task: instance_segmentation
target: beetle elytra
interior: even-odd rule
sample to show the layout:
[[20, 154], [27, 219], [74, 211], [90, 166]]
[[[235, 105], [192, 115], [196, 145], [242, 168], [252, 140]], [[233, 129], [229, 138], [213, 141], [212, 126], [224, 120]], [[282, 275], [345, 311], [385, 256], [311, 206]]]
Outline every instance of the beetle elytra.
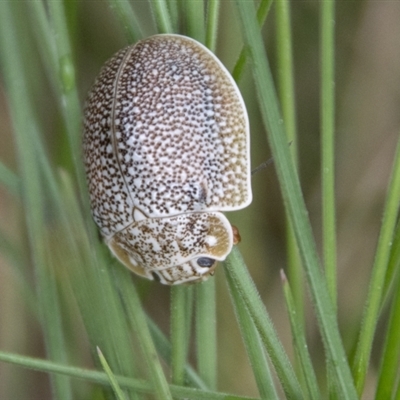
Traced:
[[85, 109], [84, 134], [84, 155], [92, 212], [96, 223], [110, 249], [123, 264], [138, 274], [165, 284], [175, 284], [204, 280], [213, 272], [217, 261], [224, 260], [231, 250], [234, 239], [232, 227], [222, 212], [244, 208], [251, 202], [249, 124], [245, 105], [235, 82], [220, 61], [204, 46], [192, 39], [178, 35], [166, 34], [152, 36], [120, 51], [104, 65], [89, 95]]

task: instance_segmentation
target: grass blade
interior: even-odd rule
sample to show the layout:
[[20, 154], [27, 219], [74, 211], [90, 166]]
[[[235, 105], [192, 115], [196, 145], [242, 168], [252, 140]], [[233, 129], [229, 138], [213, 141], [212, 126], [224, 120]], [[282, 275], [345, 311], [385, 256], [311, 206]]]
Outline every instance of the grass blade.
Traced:
[[303, 399], [303, 395], [298, 381], [291, 364], [276, 333], [275, 329], [262, 301], [249, 274], [246, 266], [238, 249], [235, 245], [232, 251], [224, 263], [226, 273], [234, 283], [235, 289], [241, 296], [255, 324], [273, 365], [287, 397], [291, 399]]
[[337, 298], [336, 265], [336, 227], [335, 196], [334, 150], [335, 112], [334, 43], [335, 1], [321, 2], [321, 40], [320, 44], [321, 60], [321, 146], [322, 152], [321, 156], [322, 196], [322, 219], [324, 264], [328, 287], [334, 305], [336, 308]]
[[[22, 21], [17, 19], [18, 9], [18, 4], [6, 2], [0, 4], [0, 47], [2, 55], [2, 62], [10, 103], [11, 112], [16, 138], [26, 223], [35, 271], [41, 323], [46, 340], [46, 349], [50, 357], [56, 360], [64, 362], [68, 359], [66, 351], [61, 319], [61, 313], [54, 272], [43, 243], [47, 243], [46, 221], [42, 196], [43, 192], [40, 170], [35, 150], [35, 137], [39, 140], [38, 128], [28, 93], [29, 87], [26, 64], [21, 58], [21, 53], [14, 50], [23, 49], [24, 45], [21, 26]], [[57, 398], [66, 400], [73, 399], [69, 379], [58, 377], [52, 381], [54, 393]]]
[[[138, 370], [135, 364], [136, 359], [132, 357], [134, 353], [131, 341], [131, 335], [124, 308], [111, 271], [109, 255], [104, 247], [100, 247], [98, 242], [92, 240], [85, 230], [86, 225], [78, 204], [70, 177], [66, 174], [61, 174], [62, 184], [60, 193], [63, 199], [63, 214], [68, 222], [64, 222], [55, 236], [54, 244], [63, 244], [54, 247], [63, 263], [61, 268], [66, 271], [69, 288], [75, 297], [93, 350], [98, 346], [102, 349], [113, 371], [126, 376], [138, 376]], [[135, 399], [137, 394], [131, 393], [130, 398]]]
[[343, 399], [356, 399], [357, 397], [346, 356], [338, 329], [335, 311], [331, 301], [326, 282], [321, 271], [312, 232], [298, 178], [286, 140], [286, 136], [278, 105], [272, 78], [263, 44], [257, 25], [254, 7], [247, 2], [236, 0], [237, 7], [242, 21], [242, 26], [253, 64], [253, 74], [260, 102], [261, 112], [268, 135], [268, 139], [271, 147], [283, 196], [296, 237], [309, 285], [318, 320], [328, 357], [333, 363], [343, 395]]
[[216, 310], [215, 287], [215, 279], [211, 277], [208, 281], [197, 284], [195, 288], [196, 292], [196, 340], [197, 368], [200, 376], [209, 389], [216, 389], [217, 383], [217, 348], [216, 325]]
[[173, 28], [173, 32], [179, 32], [179, 0], [167, 0], [169, 12], [171, 19], [171, 23]]
[[307, 390], [307, 398], [313, 400], [318, 400], [322, 398], [319, 389], [314, 369], [311, 360], [304, 332], [304, 323], [303, 318], [299, 316], [297, 312], [298, 308], [295, 303], [295, 297], [293, 296], [291, 288], [283, 270], [281, 270], [281, 278], [283, 285], [283, 289], [291, 327], [295, 350], [301, 366], [301, 371], [303, 375], [303, 379], [306, 384]]
[[172, 33], [173, 31], [172, 25], [166, 1], [164, 0], [151, 0], [150, 3], [154, 14], [156, 18], [157, 28], [158, 26], [158, 32], [163, 33]]
[[391, 399], [393, 391], [396, 385], [400, 363], [400, 343], [399, 339], [400, 335], [400, 297], [399, 282], [397, 282], [397, 287], [395, 291], [395, 296], [393, 300], [385, 341], [382, 357], [380, 361], [380, 365], [378, 381], [375, 399], [378, 400], [382, 400]]
[[[147, 322], [154, 342], [158, 353], [165, 361], [169, 366], [171, 363], [171, 355], [172, 353], [171, 348], [171, 344], [155, 323], [149, 318], [147, 318]], [[186, 364], [185, 369], [185, 374], [188, 385], [202, 389], [207, 389], [206, 385], [190, 365]]]
[[205, 17], [204, 12], [205, 12], [203, 0], [198, 0], [194, 1], [185, 1], [184, 3], [186, 20], [187, 24], [186, 27], [187, 35], [195, 39], [204, 44], [205, 42]]
[[172, 286], [171, 290], [171, 344], [172, 352], [171, 357], [172, 381], [174, 384], [184, 386], [185, 382], [185, 368], [188, 350], [188, 334], [190, 330], [190, 321], [186, 318], [188, 317], [187, 306], [188, 308], [187, 299], [189, 287], [181, 286]]
[[217, 38], [218, 28], [218, 20], [219, 16], [220, 0], [209, 0], [208, 3], [207, 8], [206, 31], [206, 35], [205, 44], [211, 51], [215, 53], [216, 49]]
[[97, 347], [97, 351], [99, 358], [101, 364], [108, 377], [111, 386], [116, 396], [117, 400], [127, 400], [115, 377], [104, 356], [99, 347]]
[[400, 273], [400, 223], [397, 223], [396, 232], [395, 230], [394, 238], [389, 261], [385, 278], [385, 283], [383, 291], [383, 295], [382, 306], [383, 307], [385, 300], [389, 297], [390, 291], [391, 286], [393, 285], [393, 281], [397, 280]]
[[19, 197], [20, 193], [20, 181], [17, 175], [1, 162], [0, 163], [0, 184], [4, 186], [5, 188], [11, 195]]
[[[233, 69], [232, 74], [233, 77], [236, 82], [239, 82], [241, 78], [244, 71], [245, 66], [247, 62], [247, 56], [248, 58], [246, 47], [244, 46], [240, 53], [239, 57]], [[273, 0], [261, 0], [257, 12], [257, 19], [258, 25], [261, 29], [265, 21], [271, 7]]]
[[168, 400], [172, 400], [172, 398], [167, 381], [160, 363], [158, 357], [147, 322], [147, 319], [140, 301], [136, 288], [133, 283], [131, 277], [131, 272], [121, 266], [115, 268], [114, 273], [116, 277], [117, 283], [124, 301], [128, 316], [132, 326], [136, 332], [150, 371], [150, 376], [158, 398]]
[[[278, 91], [287, 138], [288, 143], [291, 143], [290, 147], [295, 166], [298, 166], [298, 153], [296, 121], [295, 102], [293, 54], [292, 37], [290, 25], [290, 3], [284, 0], [276, 0], [275, 5], [277, 48], [277, 65]], [[292, 282], [293, 292], [299, 318], [304, 319], [304, 279], [298, 249], [292, 225], [287, 215], [286, 222], [287, 269], [290, 281]]]
[[83, 166], [81, 158], [81, 107], [78, 94], [74, 62], [71, 43], [65, 13], [64, 3], [52, 1], [48, 3], [52, 27], [54, 31], [52, 35], [57, 53], [57, 70], [58, 80], [62, 96], [58, 96], [69, 141], [71, 155], [74, 165], [80, 192], [83, 197], [86, 192], [86, 182], [84, 181]]
[[[92, 370], [68, 366], [45, 360], [8, 353], [0, 351], [0, 361], [14, 364], [22, 367], [44, 372], [66, 375], [67, 376], [92, 382], [106, 386], [110, 385], [109, 379], [106, 373]], [[219, 392], [215, 392], [177, 386], [175, 385], [169, 385], [174, 398], [180, 399], [203, 400], [258, 400], [254, 397], [240, 396]], [[129, 378], [118, 375], [114, 375], [116, 380], [121, 387], [129, 389], [133, 392], [154, 394], [154, 390], [150, 384], [144, 380]]]
[[[215, 389], [217, 385], [217, 352], [216, 321], [215, 280], [212, 278], [206, 282], [196, 285], [195, 295], [196, 313], [195, 317], [196, 337], [196, 351], [197, 365], [200, 377], [209, 389]], [[202, 43], [206, 42], [205, 19], [204, 13], [205, 9], [204, 1], [189, 1], [184, 3], [184, 8], [187, 21], [187, 34]], [[211, 29], [207, 33], [210, 44], [214, 49], [209, 48], [215, 52], [215, 48], [218, 17], [218, 6], [217, 2], [213, 1], [209, 3], [207, 29]]]
[[[335, 309], [337, 308], [336, 247], [336, 223], [335, 200], [335, 180], [334, 149], [335, 135], [335, 104], [334, 71], [335, 67], [334, 58], [334, 39], [335, 5], [335, 1], [321, 2], [321, 14], [320, 18], [321, 24], [320, 55], [321, 53], [321, 98], [320, 102], [321, 116], [321, 166], [322, 200], [322, 216], [323, 258], [325, 274], [329, 291], [331, 296], [333, 305]], [[332, 365], [328, 365], [328, 385], [332, 398], [336, 393], [336, 384]]]
[[375, 331], [380, 312], [383, 295], [383, 291], [393, 238], [396, 223], [399, 209], [400, 199], [400, 140], [397, 147], [384, 211], [381, 230], [379, 238], [372, 272], [367, 300], [356, 353], [352, 367], [358, 393], [361, 394], [363, 390], [366, 375]]
[[261, 399], [267, 400], [272, 399], [277, 399], [278, 397], [271, 374], [259, 334], [255, 326], [253, 321], [249, 315], [245, 305], [242, 300], [231, 276], [232, 275], [226, 274], [227, 281], [232, 302], [234, 305], [236, 317], [241, 331], [243, 340], [245, 344], [248, 356], [250, 361]]
[[119, 21], [119, 25], [123, 28], [126, 38], [129, 44], [134, 43], [143, 37], [143, 31], [135, 14], [131, 4], [128, 0], [107, 0], [116, 15]]

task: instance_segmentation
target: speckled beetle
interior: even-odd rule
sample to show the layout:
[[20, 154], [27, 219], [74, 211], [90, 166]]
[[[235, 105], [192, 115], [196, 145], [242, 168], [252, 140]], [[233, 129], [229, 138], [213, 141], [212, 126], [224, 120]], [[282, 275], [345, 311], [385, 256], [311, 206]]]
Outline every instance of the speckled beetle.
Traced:
[[231, 250], [234, 240], [233, 228], [221, 211], [231, 211], [246, 207], [251, 201], [249, 146], [249, 123], [244, 103], [235, 82], [220, 61], [204, 46], [192, 39], [178, 35], [167, 34], [153, 36], [121, 50], [103, 67], [89, 95], [85, 110], [84, 133], [84, 155], [93, 216], [109, 248], [122, 263], [136, 273], [147, 278], [159, 280], [163, 285], [205, 280], [213, 272], [217, 261], [224, 260]]

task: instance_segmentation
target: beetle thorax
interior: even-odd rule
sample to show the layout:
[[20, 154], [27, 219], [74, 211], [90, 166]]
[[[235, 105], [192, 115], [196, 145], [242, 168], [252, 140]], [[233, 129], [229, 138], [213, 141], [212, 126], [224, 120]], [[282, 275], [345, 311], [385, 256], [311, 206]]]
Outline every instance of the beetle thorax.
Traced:
[[218, 260], [223, 260], [231, 250], [233, 241], [232, 228], [225, 216], [218, 212], [192, 212], [169, 217], [155, 218], [147, 218], [133, 223], [124, 229], [111, 236], [107, 241], [114, 254], [126, 265], [134, 271], [151, 279], [158, 279], [165, 283], [173, 284], [200, 280], [210, 274]]

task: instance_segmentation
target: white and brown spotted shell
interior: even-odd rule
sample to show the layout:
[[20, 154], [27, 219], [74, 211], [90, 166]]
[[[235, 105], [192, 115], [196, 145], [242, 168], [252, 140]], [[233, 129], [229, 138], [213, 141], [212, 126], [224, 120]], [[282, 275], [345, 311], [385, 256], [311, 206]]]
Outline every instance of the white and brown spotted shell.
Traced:
[[245, 106], [237, 86], [221, 62], [204, 46], [192, 39], [183, 36], [167, 34], [153, 36], [121, 50], [103, 67], [89, 95], [85, 111], [84, 132], [84, 154], [93, 216], [109, 247], [122, 263], [135, 272], [150, 279], [157, 279], [166, 285], [205, 280], [212, 272], [218, 260], [224, 260], [231, 250], [233, 242], [232, 226], [221, 212], [242, 209], [251, 202], [249, 147], [249, 125]]

